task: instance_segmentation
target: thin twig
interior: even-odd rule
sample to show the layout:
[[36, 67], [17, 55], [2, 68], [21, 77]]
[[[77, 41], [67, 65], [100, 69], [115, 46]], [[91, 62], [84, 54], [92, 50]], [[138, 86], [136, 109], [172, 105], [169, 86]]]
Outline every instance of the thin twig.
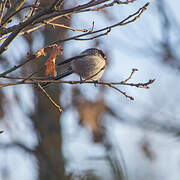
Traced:
[[60, 9], [64, 2], [64, 0], [60, 0], [56, 5], [56, 8], [59, 9]]
[[6, 20], [7, 21], [2, 22], [2, 24], [3, 26], [5, 22], [8, 21], [10, 20], [8, 19], [10, 19], [15, 15], [21, 11], [28, 8], [35, 8], [33, 9], [38, 8], [38, 6], [32, 5], [27, 5], [23, 7], [22, 7], [16, 11], [11, 14]]
[[[140, 17], [141, 14], [145, 11], [147, 7], [150, 3], [149, 2], [147, 3], [136, 12], [130, 15], [126, 18], [119, 22], [113, 25], [109, 26], [106, 27], [92, 32], [91, 31], [86, 33], [75, 36], [73, 36], [69, 38], [61, 40], [58, 40], [53, 43], [60, 43], [71, 40], [77, 40], [77, 38], [85, 36], [90, 35], [104, 31], [111, 29], [118, 26], [122, 26], [126, 24], [132, 23], [133, 22]], [[135, 17], [131, 20], [129, 20], [129, 19], [133, 18], [131, 17]], [[106, 33], [105, 34], [106, 36]]]
[[1, 4], [0, 15], [0, 25], [1, 27], [1, 23], [4, 12], [7, 1], [8, 0], [4, 0]]
[[127, 4], [135, 2], [137, 0], [125, 0], [127, 1], [114, 0], [114, 2], [116, 2], [118, 4]]
[[[154, 83], [155, 79], [151, 79], [147, 82], [143, 83], [127, 83], [117, 82], [113, 82], [97, 81], [98, 82], [90, 81], [70, 81], [58, 80], [44, 79], [44, 77], [32, 77], [34, 78], [29, 78], [29, 79], [24, 81], [24, 82], [19, 81], [17, 82], [8, 83], [0, 84], [0, 88], [8, 86], [23, 84], [28, 84], [45, 83], [52, 83], [69, 84], [73, 84], [71, 85], [78, 84], [95, 84], [93, 83], [104, 85], [110, 85], [108, 84], [115, 85], [120, 85], [131, 86], [139, 88], [144, 88], [148, 89], [149, 87], [147, 86], [153, 83]], [[18, 77], [4, 76], [4, 78], [13, 79], [23, 79], [23, 80], [27, 78], [28, 77]]]
[[149, 85], [153, 83], [154, 83], [155, 79], [150, 79], [148, 82], [144, 83], [139, 83], [135, 84], [131, 83], [125, 83], [121, 85], [125, 85], [132, 86], [139, 88], [144, 88], [149, 89], [150, 88]]
[[132, 71], [130, 75], [126, 80], [122, 81], [121, 82], [121, 83], [125, 83], [130, 80], [135, 72], [139, 70], [137, 69], [132, 69]]
[[31, 16], [32, 12], [33, 12], [33, 8], [30, 8], [30, 10], [23, 20], [21, 21], [23, 22], [27, 21]]
[[123, 94], [125, 97], [131, 99], [129, 100], [134, 100], [134, 98], [133, 97], [126, 94], [126, 92], [122, 91], [118, 88], [114, 86], [110, 83], [107, 83], [109, 84], [105, 84], [112, 88]]
[[[15, 77], [18, 79], [24, 79], [24, 80], [16, 82], [10, 83], [0, 84], [0, 88], [3, 87], [16, 85], [25, 84], [29, 84], [46, 83], [60, 83], [75, 84], [92, 83], [94, 84], [94, 81], [69, 81], [55, 80], [51, 80], [39, 79], [39, 77], [35, 78], [29, 78]], [[109, 82], [97, 81], [96, 84], [99, 84], [108, 86], [116, 90], [122, 94], [127, 98], [131, 99], [129, 100], [134, 100], [134, 98], [133, 97], [126, 94], [127, 93], [123, 91], [116, 87], [114, 86], [117, 85], [122, 85], [133, 86], [139, 88], [150, 88], [149, 85], [153, 83], [156, 80], [154, 79], [149, 81], [145, 83], [136, 83], [138, 84], [130, 83], [125, 83], [129, 80], [130, 80], [133, 74], [136, 70], [137, 69], [133, 69], [131, 74], [125, 81], [117, 82]], [[4, 76], [4, 78], [8, 78], [11, 79], [11, 77], [9, 76]], [[12, 79], [15, 79], [14, 75]]]
[[114, 6], [114, 4], [125, 4], [134, 3], [132, 2], [137, 1], [135, 0], [127, 1], [129, 0], [125, 1], [121, 1], [115, 0], [113, 2], [105, 4], [101, 6], [95, 8], [91, 8], [79, 11], [82, 12], [95, 11], [99, 11], [104, 9], [110, 7]]
[[33, 57], [29, 57], [27, 60], [18, 65], [13, 67], [6, 71], [0, 74], [0, 77], [2, 77], [16, 70], [24, 65], [34, 59]]
[[[23, 80], [25, 84], [30, 84], [42, 82], [49, 83], [61, 83], [76, 84], [89, 83], [93, 83], [94, 85], [94, 81], [87, 80], [77, 81], [67, 81], [59, 80], [47, 79], [47, 77], [32, 77], [33, 75], [37, 73], [38, 72], [33, 73], [29, 76], [28, 77], [16, 76], [6, 76], [7, 72], [0, 74], [0, 77], [10, 79], [14, 79], [18, 80], [21, 79]], [[153, 83], [155, 80], [156, 79], [152, 79], [145, 83], [127, 83], [132, 77], [135, 72], [139, 70], [135, 68], [133, 68], [131, 73], [129, 77], [127, 79], [120, 82], [111, 82], [97, 81], [96, 84], [108, 85], [122, 85], [133, 86], [139, 88], [149, 88], [149, 85]], [[34, 82], [28, 82], [25, 80], [29, 80]], [[105, 67], [101, 69], [102, 71]], [[92, 78], [91, 76], [89, 79]], [[2, 83], [1, 85], [3, 85]]]
[[[55, 7], [59, 1], [60, 0], [55, 0], [49, 7], [39, 11], [39, 12], [34, 15], [24, 22], [21, 22], [19, 25], [9, 36], [3, 43], [0, 48], [0, 54], [1, 54], [5, 51], [6, 51], [9, 45], [20, 32], [22, 30], [26, 27], [34, 22], [41, 17], [46, 15], [48, 14], [52, 14], [56, 9]], [[65, 15], [66, 15], [71, 12], [78, 12], [80, 10], [100, 4], [105, 2], [108, 0], [97, 0], [99, 1], [95, 1], [81, 5], [77, 6], [76, 7], [65, 10], [61, 10], [60, 13], [62, 16]]]
[[70, 27], [62, 24], [58, 24], [50, 22], [47, 21], [46, 23], [46, 21], [43, 23], [51, 25], [54, 27], [55, 26], [63, 28], [69, 29], [73, 31], [77, 31], [86, 32], [89, 30], [85, 29], [79, 29]]
[[[58, 19], [58, 18], [80, 12], [80, 10], [95, 6], [103, 3], [109, 0], [98, 0], [96, 1], [91, 3], [87, 3], [82, 5], [76, 6], [76, 7], [64, 10], [56, 11], [54, 8], [53, 10], [51, 9], [53, 13], [47, 12], [43, 15], [40, 14], [43, 12], [38, 12], [38, 17], [33, 18], [33, 20], [35, 22], [28, 23], [29, 26], [29, 24], [36, 24], [43, 23], [45, 21], [51, 22]], [[0, 34], [0, 36], [7, 34], [14, 31], [15, 30], [20, 28], [23, 27], [21, 30], [25, 27], [27, 26], [25, 23], [25, 22], [21, 23], [17, 24], [19, 25], [15, 25], [11, 27], [5, 29], [1, 29]], [[40, 25], [36, 27], [41, 27], [45, 25], [46, 24], [40, 24]], [[44, 9], [44, 11], [47, 11], [47, 9]], [[5, 39], [1, 39], [1, 43], [3, 40]], [[31, 21], [32, 19], [31, 20], [28, 21]]]
[[38, 73], [42, 70], [43, 70], [44, 66], [43, 64], [37, 71], [32, 73], [27, 77], [25, 79], [24, 78], [22, 82], [23, 82], [29, 79], [33, 76]]
[[[26, 79], [33, 80], [47, 80], [47, 77], [41, 76], [43, 77], [31, 77], [33, 76], [29, 77], [28, 75], [28, 77], [14, 76], [2, 75], [1, 78], [10, 79], [21, 80], [19, 79], [23, 80], [21, 79], [26, 80]], [[36, 71], [35, 73], [37, 73]], [[34, 74], [34, 73], [33, 72], [33, 74]]]
[[57, 6], [60, 5], [61, 5], [61, 3], [65, 0], [53, 0], [55, 1], [51, 4], [53, 5], [50, 5], [50, 8], [53, 9], [57, 9]]
[[[126, 25], [122, 23], [124, 23], [124, 21], [126, 21], [132, 17], [138, 14], [140, 10], [144, 9], [141, 13], [142, 15], [142, 12], [146, 9], [149, 4], [148, 2], [147, 4], [146, 4], [135, 13], [127, 17], [127, 18], [120, 22], [116, 24], [99, 30], [95, 31], [93, 31], [94, 27], [94, 23], [93, 21], [92, 31], [91, 29], [88, 33], [76, 36], [71, 37], [63, 40], [59, 40], [58, 42], [62, 43], [62, 42], [75, 39], [78, 40], [78, 38], [81, 37], [96, 33], [107, 30], [113, 28], [117, 26]], [[41, 24], [37, 26], [23, 31], [19, 33], [19, 35], [23, 35], [27, 33], [27, 34], [32, 32], [44, 26], [46, 24]], [[15, 26], [5, 29], [0, 33], [1, 35], [6, 34], [10, 32], [15, 28], [17, 28], [15, 27], [19, 25], [15, 25]], [[104, 34], [95, 36], [95, 37], [90, 38], [86, 38], [85, 40], [91, 40], [104, 35], [108, 35], [105, 33]], [[62, 16], [58, 16], [54, 18], [47, 21], [47, 20], [45, 21], [49, 23], [50, 22], [56, 20], [56, 19], [61, 17]], [[1, 39], [0, 38], [0, 42], [6, 41], [5, 40], [9, 37], [5, 37]], [[125, 24], [128, 24], [135, 21], [137, 18], [132, 20]], [[79, 39], [79, 40], [83, 40], [84, 39]], [[87, 10], [88, 9], [84, 10], [87, 11]], [[139, 19], [139, 16], [138, 17]]]
[[[37, 26], [26, 29], [25, 29], [21, 32], [18, 34], [18, 36], [28, 34], [44, 26], [46, 24], [41, 24], [37, 25]], [[0, 39], [0, 43], [1, 42], [5, 41], [8, 37], [8, 36], [5, 37]], [[6, 32], [9, 33], [8, 31]], [[1, 31], [0, 34], [1, 36]], [[7, 30], [9, 29], [5, 29]], [[11, 28], [11, 27], [10, 26], [10, 28]], [[12, 29], [13, 29], [13, 28], [12, 27]], [[5, 34], [6, 34], [6, 33], [5, 32]]]
[[35, 7], [33, 9], [30, 15], [30, 17], [33, 15], [36, 8], [37, 7], [41, 4], [37, 2], [40, 0], [36, 0], [34, 4]]
[[37, 19], [43, 16], [44, 15], [54, 12], [53, 5], [57, 0], [53, 3], [53, 4], [49, 6], [49, 7], [39, 11], [39, 12], [34, 15], [24, 22], [21, 22], [19, 27], [12, 32], [9, 36], [3, 43], [0, 48], [0, 54], [1, 54], [5, 51], [6, 51], [9, 45], [19, 33], [19, 32], [27, 26], [31, 24]]
[[[82, 7], [82, 10], [69, 12], [63, 13], [63, 11], [53, 14], [52, 15], [52, 17], [50, 13], [49, 17], [43, 18], [42, 20], [34, 22], [37, 23], [43, 23], [44, 21], [49, 22], [51, 22], [63, 16], [66, 16], [75, 13], [79, 13], [89, 11], [93, 11], [93, 9], [85, 9], [84, 11]], [[120, 24], [119, 23], [114, 26], [114, 25], [111, 27], [106, 27], [106, 29], [104, 29], [104, 28], [99, 31], [95, 31], [92, 33], [91, 32], [93, 31], [90, 31], [86, 34], [84, 34], [79, 36], [75, 36], [71, 38], [68, 38], [68, 40], [76, 39], [77, 38], [88, 35], [93, 34], [99, 32], [109, 29], [113, 28], [114, 27], [120, 25], [126, 25], [124, 24]], [[12, 32], [13, 30], [18, 28], [21, 25], [19, 24], [8, 28], [4, 29], [1, 30], [0, 34], [1, 36], [8, 33]], [[25, 33], [29, 33], [40, 28], [44, 26], [46, 24], [39, 24], [38, 26], [30, 28], [30, 29], [22, 31], [17, 35], [24, 35]], [[129, 16], [124, 20], [128, 20], [129, 19], [138, 13], [139, 13], [140, 10], [144, 9], [143, 12], [148, 5], [150, 4], [148, 2], [146, 5], [141, 8], [136, 13]], [[9, 37], [5, 37], [1, 39], [0, 38], [0, 42], [6, 41], [5, 40]], [[63, 42], [63, 40], [58, 40], [60, 41], [58, 42]], [[131, 22], [132, 22], [136, 20], [131, 20]], [[105, 0], [103, 2], [99, 2], [101, 3], [105, 2]], [[123, 21], [119, 22], [121, 23], [121, 22], [123, 23]], [[129, 22], [126, 24], [131, 23]], [[97, 5], [97, 4], [98, 3], [94, 4]], [[100, 35], [96, 36], [99, 37], [99, 36]], [[93, 40], [95, 38], [94, 36]], [[64, 40], [65, 42], [66, 40], [66, 39]], [[141, 13], [142, 15], [142, 12]]]
[[63, 16], [67, 16], [77, 13], [81, 13], [81, 10], [84, 10], [88, 8], [94, 7], [98, 5], [102, 4], [110, 0], [94, 0], [96, 1], [91, 1], [85, 4], [81, 5], [79, 5], [70, 9], [60, 10], [48, 15], [49, 16], [44, 17], [46, 16], [40, 18], [36, 21], [33, 23], [41, 23], [45, 20], [49, 20], [52, 19], [53, 21]]
[[40, 84], [39, 82], [38, 85], [38, 86], [42, 91], [48, 98], [54, 106], [58, 109], [60, 113], [63, 112], [62, 108], [55, 102], [45, 90]]
[[[12, 14], [20, 9], [24, 4], [26, 0], [15, 0], [13, 4], [14, 5], [10, 7], [2, 19], [3, 27], [5, 27], [10, 21], [12, 19]], [[8, 17], [10, 17], [11, 15], [11, 18]]]
[[94, 29], [95, 22], [93, 20], [92, 25], [92, 26], [89, 31], [92, 32]]
[[106, 32], [92, 37], [88, 38], [75, 38], [75, 40], [80, 40], [82, 41], [85, 40], [83, 41], [88, 40], [94, 40], [92, 39], [98, 38], [102, 36], [109, 35], [107, 34], [111, 31], [110, 27]]

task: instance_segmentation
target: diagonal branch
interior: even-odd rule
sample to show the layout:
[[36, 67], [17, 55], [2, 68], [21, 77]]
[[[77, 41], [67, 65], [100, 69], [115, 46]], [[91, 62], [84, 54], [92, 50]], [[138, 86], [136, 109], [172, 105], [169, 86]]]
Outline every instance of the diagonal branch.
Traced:
[[69, 29], [73, 31], [77, 31], [86, 32], [89, 30], [85, 29], [80, 29], [74, 28], [61, 24], [54, 23], [50, 22], [43, 22], [46, 24], [52, 25], [54, 28], [55, 26], [58, 27]]
[[131, 96], [127, 95], [127, 93], [114, 86], [110, 83], [105, 84], [112, 88], [116, 90], [125, 96], [125, 97], [131, 99], [129, 100], [133, 100], [135, 99]]
[[53, 105], [57, 108], [60, 113], [63, 112], [62, 108], [55, 102], [45, 90], [40, 84], [39, 82], [38, 85], [38, 86], [42, 91], [48, 98]]
[[[52, 14], [56, 11], [56, 7], [54, 7], [59, 1], [60, 0], [55, 0], [52, 5], [49, 6], [49, 7], [39, 11], [39, 12], [34, 15], [24, 22], [19, 23], [14, 30], [4, 42], [0, 48], [0, 54], [2, 54], [6, 49], [7, 51], [8, 46], [20, 32], [22, 30], [27, 26], [34, 23], [38, 23], [34, 21], [38, 20], [41, 17], [48, 15], [48, 16]], [[74, 13], [86, 8], [95, 6], [99, 4], [101, 4], [110, 0], [99, 0], [95, 1], [92, 1], [88, 3], [71, 8], [66, 10], [61, 10], [57, 12], [59, 13], [54, 15], [56, 16], [64, 16], [70, 13]], [[43, 21], [48, 19], [47, 16]], [[1, 31], [1, 35], [3, 34]]]
[[[115, 24], [101, 29], [94, 31], [90, 31], [86, 33], [75, 36], [73, 36], [69, 38], [63, 40], [59, 40], [53, 43], [60, 43], [71, 40], [78, 40], [77, 38], [90, 35], [98, 33], [105, 31], [109, 31], [107, 30], [114, 28], [118, 26], [122, 26], [133, 22], [141, 16], [141, 15], [146, 9], [149, 5], [150, 4], [149, 2], [147, 3], [136, 12], [130, 15], [126, 18], [119, 22]], [[131, 20], [129, 19], [134, 18]], [[103, 34], [106, 35], [106, 33]]]
[[16, 142], [8, 143], [0, 143], [0, 149], [15, 148], [13, 147], [18, 148], [20, 148], [26, 152], [31, 153], [29, 154], [34, 154], [35, 152], [36, 151], [19, 142], [15, 141]]
[[3, 0], [5, 1], [0, 2], [0, 26], [2, 22], [1, 23], [2, 19], [4, 13], [5, 7], [7, 3], [7, 0]]

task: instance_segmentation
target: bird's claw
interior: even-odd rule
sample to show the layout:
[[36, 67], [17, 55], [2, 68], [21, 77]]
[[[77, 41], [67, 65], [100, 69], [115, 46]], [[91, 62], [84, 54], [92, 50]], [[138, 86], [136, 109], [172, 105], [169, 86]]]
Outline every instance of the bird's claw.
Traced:
[[99, 81], [97, 80], [92, 81], [94, 82], [94, 85], [96, 88]]

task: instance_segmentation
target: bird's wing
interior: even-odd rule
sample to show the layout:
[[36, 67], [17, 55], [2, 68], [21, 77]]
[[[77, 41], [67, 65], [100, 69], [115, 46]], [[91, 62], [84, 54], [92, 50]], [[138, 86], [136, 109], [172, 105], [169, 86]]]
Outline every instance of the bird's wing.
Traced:
[[[53, 80], [58, 80], [63, 78], [73, 73], [74, 71], [71, 69], [69, 69], [69, 70], [60, 74], [54, 78], [51, 79]], [[46, 88], [47, 86], [48, 85], [52, 83], [48, 82], [46, 83], [41, 83], [41, 86]]]
[[87, 55], [77, 55], [79, 56], [75, 56], [71, 58], [65, 60], [57, 64], [57, 66], [59, 66], [69, 63], [74, 60], [80, 58], [84, 57], [85, 56]]

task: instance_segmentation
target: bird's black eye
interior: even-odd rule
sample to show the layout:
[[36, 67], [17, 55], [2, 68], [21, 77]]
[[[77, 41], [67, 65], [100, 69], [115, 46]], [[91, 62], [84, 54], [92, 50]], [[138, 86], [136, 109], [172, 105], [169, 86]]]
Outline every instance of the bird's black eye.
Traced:
[[106, 56], [102, 50], [98, 50], [101, 56], [106, 59]]

